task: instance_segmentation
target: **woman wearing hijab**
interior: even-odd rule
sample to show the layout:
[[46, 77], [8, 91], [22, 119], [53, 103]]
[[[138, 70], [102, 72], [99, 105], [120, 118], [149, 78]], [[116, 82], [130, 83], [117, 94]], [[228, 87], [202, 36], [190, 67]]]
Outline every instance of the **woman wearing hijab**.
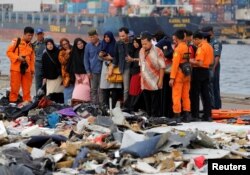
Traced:
[[84, 53], [86, 42], [80, 38], [76, 38], [74, 41], [74, 43], [71, 54], [70, 59], [70, 60], [72, 63], [70, 69], [69, 67], [69, 72], [71, 72], [74, 74], [75, 78], [75, 84], [72, 97], [72, 105], [79, 103], [85, 102], [89, 102], [90, 100], [90, 86], [89, 79], [86, 72], [83, 60], [84, 58]]
[[142, 47], [141, 43], [141, 39], [138, 37], [137, 37], [133, 39], [133, 49], [131, 50], [127, 59], [128, 62], [131, 62], [130, 67], [130, 71], [131, 77], [130, 81], [129, 96], [128, 100], [126, 103], [126, 107], [127, 107], [129, 111], [136, 111], [139, 109], [144, 109], [143, 100], [141, 100], [141, 91], [142, 93], [141, 86], [141, 79], [139, 61], [139, 54], [140, 50]]
[[69, 61], [70, 59], [71, 50], [72, 48], [68, 39], [67, 38], [63, 38], [60, 40], [60, 44], [61, 48], [59, 54], [59, 61], [61, 64], [62, 70], [62, 74], [64, 90], [64, 102], [65, 104], [69, 104], [69, 102], [72, 98], [72, 95], [74, 87], [74, 74], [68, 72], [68, 67], [70, 67], [69, 63], [70, 64], [71, 62]]
[[45, 43], [46, 47], [46, 49], [42, 56], [42, 66], [43, 80], [44, 84], [46, 81], [46, 95], [51, 97], [51, 101], [52, 100], [58, 103], [62, 103], [64, 102], [63, 97], [63, 92], [64, 88], [62, 85], [61, 67], [60, 63], [58, 59], [59, 54], [59, 50], [55, 45], [53, 40], [51, 39], [46, 39]]
[[122, 85], [121, 83], [110, 83], [107, 81], [108, 67], [110, 63], [111, 65], [114, 55], [114, 53], [116, 41], [112, 32], [108, 31], [104, 34], [104, 38], [101, 44], [101, 50], [99, 54], [99, 56], [103, 61], [101, 76], [100, 89], [102, 89], [103, 95], [103, 104], [106, 104], [104, 105], [109, 106], [109, 99], [111, 96], [112, 100], [112, 108], [114, 108], [119, 98], [119, 95], [121, 91]]

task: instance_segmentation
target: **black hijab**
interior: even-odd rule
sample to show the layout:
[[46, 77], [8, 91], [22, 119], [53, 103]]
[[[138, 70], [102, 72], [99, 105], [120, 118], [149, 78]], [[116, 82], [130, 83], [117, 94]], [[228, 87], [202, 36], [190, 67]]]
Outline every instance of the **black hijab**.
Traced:
[[[58, 59], [59, 50], [55, 44], [53, 40], [54, 39], [46, 39], [45, 41], [46, 51], [55, 63], [58, 63], [59, 62]], [[53, 49], [52, 50], [48, 50], [47, 48], [47, 44], [50, 43], [53, 45]]]
[[[52, 39], [46, 39], [45, 42], [46, 46], [45, 51], [43, 54], [42, 59], [42, 63], [43, 67], [42, 72], [44, 78], [51, 79], [56, 79], [60, 74], [61, 76], [61, 65], [58, 58], [59, 52], [59, 50]], [[51, 44], [53, 45], [53, 49], [52, 50], [48, 50], [47, 46], [49, 42]]]
[[[84, 58], [84, 52], [86, 44], [86, 43], [83, 39], [79, 38], [76, 38], [74, 41], [73, 47], [72, 50], [69, 61], [73, 63], [70, 64], [69, 62], [70, 70], [69, 68], [69, 73], [78, 74], [86, 74], [86, 72], [83, 60]], [[83, 49], [79, 49], [77, 46], [77, 45], [79, 41], [83, 43], [84, 46]]]

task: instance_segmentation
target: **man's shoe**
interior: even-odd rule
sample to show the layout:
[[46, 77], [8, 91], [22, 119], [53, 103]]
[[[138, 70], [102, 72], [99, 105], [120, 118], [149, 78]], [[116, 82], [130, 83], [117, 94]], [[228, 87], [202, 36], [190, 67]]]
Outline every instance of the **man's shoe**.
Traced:
[[180, 114], [181, 113], [174, 113], [173, 121], [174, 119], [176, 122], [177, 123], [182, 123], [182, 118]]
[[187, 123], [194, 121], [196, 120], [191, 116], [190, 112], [184, 111], [183, 114], [182, 118], [182, 122]]
[[175, 120], [170, 120], [165, 123], [169, 126], [177, 126], [178, 124], [179, 123]]
[[213, 122], [212, 121], [214, 120], [210, 117], [203, 117], [203, 121]]
[[203, 121], [203, 119], [199, 117], [192, 117], [193, 122], [199, 122]]

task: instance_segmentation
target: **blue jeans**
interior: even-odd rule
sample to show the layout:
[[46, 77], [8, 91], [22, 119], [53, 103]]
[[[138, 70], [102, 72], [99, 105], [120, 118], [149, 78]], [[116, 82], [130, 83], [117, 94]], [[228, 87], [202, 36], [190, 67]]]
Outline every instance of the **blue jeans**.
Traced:
[[74, 85], [71, 84], [70, 86], [64, 88], [64, 104], [69, 104], [69, 100], [73, 99], [72, 98], [73, 91], [74, 89]]

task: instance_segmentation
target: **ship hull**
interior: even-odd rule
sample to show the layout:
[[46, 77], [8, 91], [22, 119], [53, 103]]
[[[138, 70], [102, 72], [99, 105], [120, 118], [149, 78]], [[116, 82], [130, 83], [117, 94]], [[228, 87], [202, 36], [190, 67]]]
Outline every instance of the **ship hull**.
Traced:
[[[152, 33], [161, 30], [172, 36], [174, 31], [181, 28], [185, 28], [194, 31], [199, 28], [202, 17], [195, 16], [169, 17], [165, 16], [153, 17], [139, 17], [117, 16], [113, 17], [97, 16], [81, 16], [79, 15], [71, 16], [67, 14], [54, 16], [56, 14], [44, 14], [36, 15], [38, 14], [20, 13], [2, 13], [2, 17], [0, 18], [1, 26], [1, 30], [16, 30], [20, 31], [26, 26], [31, 26], [35, 28], [42, 27], [49, 35], [54, 36], [60, 35], [68, 36], [66, 35], [78, 36], [80, 35], [85, 37], [89, 29], [95, 27], [98, 31], [101, 35], [102, 34], [109, 30], [113, 32], [117, 36], [119, 28], [124, 26], [129, 28], [131, 30], [137, 35], [146, 30]], [[2, 34], [1, 38], [4, 39], [3, 37], [8, 37], [8, 35], [14, 35], [10, 38], [16, 37], [13, 32], [8, 32], [7, 35]]]
[[170, 35], [171, 35], [175, 32], [174, 31], [181, 28], [185, 28], [189, 30], [194, 31], [198, 30], [200, 27], [201, 20], [202, 18], [197, 16], [177, 17], [169, 17], [164, 16], [160, 17], [112, 17], [107, 20], [103, 23], [102, 30], [106, 31], [109, 30], [116, 34], [117, 34], [118, 29], [123, 26], [125, 26], [134, 31], [134, 33], [139, 34], [143, 31], [148, 31], [152, 33], [156, 33], [155, 32], [160, 30], [164, 31]]

